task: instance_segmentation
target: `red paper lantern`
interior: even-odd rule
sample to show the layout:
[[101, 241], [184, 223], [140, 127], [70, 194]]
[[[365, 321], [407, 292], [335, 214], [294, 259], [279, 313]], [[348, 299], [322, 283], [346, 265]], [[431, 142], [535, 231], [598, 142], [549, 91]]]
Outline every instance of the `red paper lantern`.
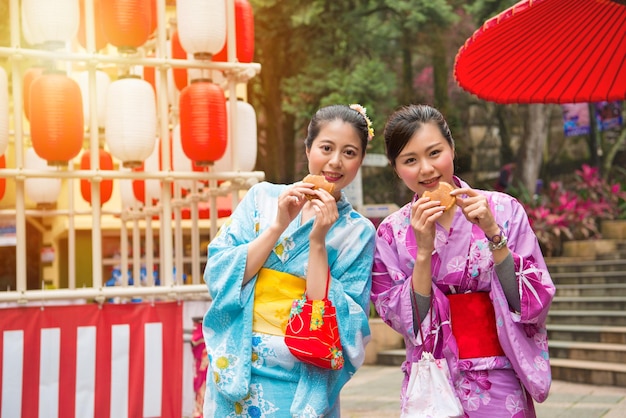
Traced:
[[182, 148], [185, 154], [199, 166], [211, 165], [225, 154], [227, 142], [227, 113], [224, 92], [219, 86], [206, 80], [200, 79], [192, 81], [190, 85], [184, 88], [180, 96], [180, 119]]
[[[183, 151], [181, 139], [180, 124], [174, 126], [172, 133], [172, 167], [173, 171], [188, 172], [192, 171], [195, 172], [205, 172], [207, 167], [200, 167], [188, 158]], [[208, 181], [184, 180], [177, 180], [176, 183], [182, 190], [182, 195], [185, 196], [188, 190], [193, 188], [194, 182], [199, 189], [208, 185]]]
[[152, 0], [106, 0], [101, 3], [102, 21], [104, 32], [109, 43], [115, 46], [123, 52], [134, 53], [138, 47], [142, 46], [147, 41], [153, 30], [152, 21]]
[[[252, 62], [254, 54], [254, 17], [252, 7], [248, 0], [235, 0], [235, 14], [236, 36], [236, 56], [238, 61], [242, 63], [248, 63]], [[227, 56], [228, 42], [227, 40], [222, 50], [213, 56], [213, 61], [224, 62], [228, 60]]]
[[[103, 21], [101, 18], [102, 13], [100, 4], [101, 0], [93, 0], [94, 18], [95, 49], [97, 51], [103, 48], [107, 45], [107, 39], [104, 30]], [[84, 8], [84, 0], [79, 0], [80, 12], [80, 21], [77, 38], [83, 48], [87, 48], [86, 31], [86, 20]]]
[[[157, 203], [161, 196], [160, 181], [153, 179], [146, 180], [132, 180], [132, 188], [135, 199], [145, 204], [147, 199], [151, 200], [153, 206]], [[160, 151], [160, 139], [149, 156], [139, 167], [134, 168], [133, 171], [138, 172], [155, 172], [159, 171]]]
[[150, 0], [150, 13], [151, 19], [150, 34], [154, 33], [158, 25], [157, 6], [156, 0]]
[[[109, 201], [112, 195], [113, 185], [113, 179], [105, 179], [100, 182], [100, 201], [101, 205]], [[99, 149], [99, 170], [113, 170], [113, 161], [111, 155], [103, 149]], [[86, 179], [81, 179], [80, 184], [81, 194], [84, 200], [91, 204], [92, 204], [91, 193], [91, 182]], [[91, 161], [90, 151], [86, 150], [82, 156], [80, 166], [81, 170], [89, 170], [91, 167]]]
[[81, 91], [77, 82], [61, 73], [44, 73], [33, 81], [30, 90], [30, 116], [32, 145], [38, 156], [48, 161], [48, 165], [64, 165], [79, 154], [83, 144], [83, 111]]
[[[6, 180], [4, 177], [0, 177], [0, 200], [2, 200], [5, 193], [6, 185]], [[0, 155], [0, 169], [2, 169], [6, 167], [6, 160], [4, 155]]]
[[[159, 140], [159, 151], [158, 158], [159, 168], [161, 171], [165, 171], [164, 160], [163, 156], [164, 150], [164, 145], [162, 140]], [[169, 149], [169, 166], [168, 170], [173, 170], [173, 165], [174, 167], [173, 160], [173, 153], [172, 134], [170, 130]], [[173, 197], [174, 193], [174, 181], [169, 184], [171, 185], [170, 192]]]
[[[177, 59], [187, 59], [187, 54], [181, 44], [177, 29], [172, 34], [170, 42], [171, 42], [171, 50], [172, 58]], [[183, 68], [174, 68], [173, 73], [175, 84], [178, 90], [181, 90], [188, 85], [187, 69]]]
[[[132, 180], [132, 189], [133, 195], [135, 199], [145, 205], [145, 180]], [[145, 171], [144, 168], [144, 163], [142, 162], [140, 166], [132, 168], [132, 172], [141, 172]]]
[[22, 88], [23, 86], [23, 103], [24, 113], [27, 120], [30, 120], [30, 88], [33, 81], [43, 73], [44, 69], [40, 67], [32, 67], [27, 70], [24, 74]]
[[[157, 90], [156, 81], [156, 72], [155, 67], [151, 66], [143, 66], [142, 68], [143, 76], [143, 80], [149, 83], [152, 87], [156, 95]], [[154, 54], [148, 54], [147, 57], [150, 58], [154, 58]]]

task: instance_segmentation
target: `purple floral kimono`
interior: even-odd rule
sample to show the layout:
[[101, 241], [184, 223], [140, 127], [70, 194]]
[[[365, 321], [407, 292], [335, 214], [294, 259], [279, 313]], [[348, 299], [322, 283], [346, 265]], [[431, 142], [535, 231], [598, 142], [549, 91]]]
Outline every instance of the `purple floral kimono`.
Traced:
[[[535, 235], [530, 226], [525, 211], [519, 202], [507, 194], [483, 191], [487, 196], [497, 222], [503, 229], [509, 240], [521, 303], [521, 312], [514, 312], [509, 306], [494, 267], [494, 262], [484, 234], [480, 228], [468, 222], [460, 210], [456, 212], [449, 232], [437, 224], [435, 246], [432, 259], [432, 306], [422, 323], [422, 330], [428, 348], [432, 347], [435, 358], [446, 358], [457, 394], [468, 417], [535, 417], [533, 401], [543, 402], [548, 395], [551, 379], [545, 322], [555, 290]], [[414, 330], [411, 297], [411, 276], [417, 250], [415, 238], [409, 223], [410, 203], [385, 219], [378, 228], [372, 282], [372, 299], [379, 314], [387, 324], [405, 337], [406, 359], [402, 366], [405, 376], [401, 397], [404, 404], [411, 362], [419, 360], [424, 344]], [[497, 335], [505, 356], [499, 356], [459, 359], [457, 343], [451, 329], [448, 293], [487, 292], [494, 306]], [[463, 182], [455, 177], [456, 186], [469, 187]]]

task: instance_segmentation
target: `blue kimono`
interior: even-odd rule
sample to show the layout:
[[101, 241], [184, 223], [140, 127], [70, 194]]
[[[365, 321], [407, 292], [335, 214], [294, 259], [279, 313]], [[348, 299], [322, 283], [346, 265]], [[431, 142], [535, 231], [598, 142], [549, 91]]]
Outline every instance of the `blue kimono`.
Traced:
[[[339, 394], [342, 387], [363, 363], [365, 355], [365, 345], [370, 339], [368, 320], [375, 230], [371, 222], [355, 211], [343, 195], [337, 203], [339, 218], [327, 233], [326, 242], [331, 279], [328, 297], [336, 308], [345, 365], [341, 370], [330, 370], [303, 363], [292, 356], [284, 342], [284, 335], [273, 335], [253, 329], [253, 318], [260, 303], [265, 299], [256, 296], [258, 275], [242, 286], [249, 243], [274, 222], [278, 209], [277, 198], [288, 186], [262, 182], [252, 187], [209, 246], [207, 266], [203, 274], [213, 300], [204, 318], [203, 327], [209, 361], [204, 411], [204, 417], [304, 417], [339, 416]], [[263, 267], [305, 279], [308, 265], [309, 236], [313, 223], [313, 218], [302, 224], [300, 213], [282, 234]], [[277, 312], [276, 317], [286, 325], [288, 318], [288, 311], [282, 315]]]

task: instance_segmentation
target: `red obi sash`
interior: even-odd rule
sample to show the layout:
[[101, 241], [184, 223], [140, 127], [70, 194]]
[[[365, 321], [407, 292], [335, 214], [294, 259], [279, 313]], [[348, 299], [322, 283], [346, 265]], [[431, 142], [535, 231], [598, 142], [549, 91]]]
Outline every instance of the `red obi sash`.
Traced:
[[497, 356], [505, 355], [499, 342], [496, 329], [494, 306], [487, 292], [475, 292], [473, 293], [447, 295], [450, 306], [451, 327], [458, 346], [460, 359]]

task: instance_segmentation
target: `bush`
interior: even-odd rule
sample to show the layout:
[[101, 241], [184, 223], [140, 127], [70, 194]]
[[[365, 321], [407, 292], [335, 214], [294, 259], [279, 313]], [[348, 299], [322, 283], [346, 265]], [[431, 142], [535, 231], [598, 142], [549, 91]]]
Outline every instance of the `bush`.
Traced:
[[623, 216], [626, 199], [626, 193], [621, 188], [619, 183], [611, 184], [601, 177], [598, 169], [584, 164], [580, 170], [576, 170], [573, 182], [566, 186], [560, 181], [553, 181], [542, 195], [532, 198], [527, 197], [520, 200], [524, 205], [532, 227], [546, 256], [557, 256], [561, 254], [563, 242], [570, 240], [601, 239], [600, 225], [602, 220], [614, 220]]

